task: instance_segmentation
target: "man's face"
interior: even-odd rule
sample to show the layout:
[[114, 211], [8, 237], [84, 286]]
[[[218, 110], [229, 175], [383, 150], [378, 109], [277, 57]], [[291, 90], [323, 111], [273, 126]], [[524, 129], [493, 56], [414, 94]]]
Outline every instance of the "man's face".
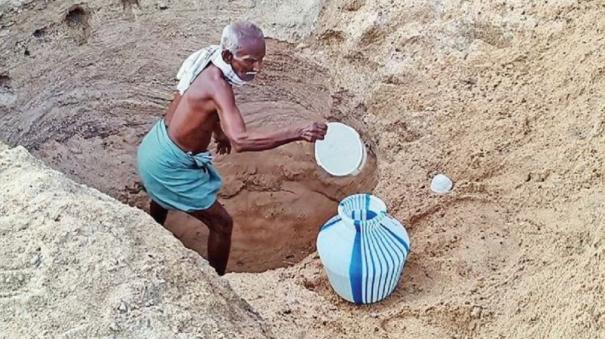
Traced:
[[242, 43], [239, 50], [233, 55], [229, 53], [228, 59], [237, 75], [244, 81], [252, 81], [255, 77], [262, 67], [262, 62], [265, 55], [265, 44], [264, 39], [251, 39]]

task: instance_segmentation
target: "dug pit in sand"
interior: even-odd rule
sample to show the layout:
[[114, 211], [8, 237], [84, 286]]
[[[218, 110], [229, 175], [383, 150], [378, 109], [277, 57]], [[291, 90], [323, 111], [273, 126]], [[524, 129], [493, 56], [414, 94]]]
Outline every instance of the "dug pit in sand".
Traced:
[[[164, 118], [157, 122], [138, 147], [138, 172], [146, 191], [151, 199], [150, 213], [159, 224], [165, 224], [168, 210], [181, 211], [206, 225], [208, 229], [207, 241], [200, 234], [200, 226], [176, 221], [169, 227], [185, 246], [207, 256], [210, 265], [214, 267], [219, 275], [224, 275], [230, 254], [233, 219], [229, 212], [216, 198], [223, 181], [213, 162], [209, 149], [212, 139], [216, 145], [216, 154], [229, 154], [233, 148], [236, 153], [265, 151], [298, 141], [313, 143], [324, 139], [328, 127], [318, 115], [308, 115], [303, 124], [292, 124], [290, 117], [285, 117], [289, 124], [277, 127], [272, 123], [257, 129], [247, 128], [242, 115], [236, 104], [233, 87], [240, 87], [252, 81], [260, 70], [265, 54], [265, 41], [261, 30], [250, 22], [239, 22], [225, 26], [220, 45], [203, 49], [189, 56], [179, 70], [177, 77], [180, 81], [177, 87], [179, 91], [170, 105]], [[309, 223], [306, 227], [290, 230], [285, 233], [266, 230], [269, 224], [280, 226], [280, 212], [268, 206], [262, 197], [248, 196], [243, 212], [253, 210], [262, 217], [261, 224], [253, 223], [253, 227], [259, 227], [253, 234], [247, 234], [248, 238], [259, 239], [259, 234], [277, 234], [279, 238], [312, 239], [323, 220], [322, 206], [331, 206], [318, 199], [291, 191], [294, 200], [271, 193], [269, 201], [275, 199], [279, 202], [289, 201], [296, 211], [294, 215], [287, 215], [286, 224], [290, 218], [299, 223]], [[262, 247], [277, 243], [272, 236], [261, 241]], [[279, 162], [284, 165], [299, 157], [293, 157], [290, 161], [285, 159]], [[311, 206], [302, 199], [302, 205], [295, 200], [308, 198]], [[287, 168], [280, 168], [275, 172], [284, 173]], [[292, 251], [292, 244], [286, 244], [288, 251]], [[287, 254], [286, 259], [293, 258], [293, 254]], [[206, 252], [201, 248], [207, 242]], [[257, 256], [264, 261], [266, 256]]]
[[[186, 36], [176, 36], [169, 48], [148, 45], [132, 51], [140, 54], [135, 64], [116, 64], [112, 60], [126, 49], [118, 42], [108, 45], [96, 44], [70, 45], [72, 40], [52, 40], [49, 44], [30, 47], [39, 59], [53, 51], [64, 51], [67, 45], [76, 59], [84, 59], [93, 64], [108, 67], [89, 67], [81, 72], [69, 73], [59, 62], [62, 58], [44, 60], [35, 64], [39, 73], [37, 81], [22, 84], [14, 79], [25, 78], [30, 70], [21, 67], [10, 72], [10, 80], [3, 81], [16, 98], [9, 108], [20, 113], [7, 115], [0, 137], [12, 144], [23, 145], [49, 165], [76, 181], [93, 187], [128, 204], [147, 210], [149, 201], [136, 172], [136, 151], [143, 137], [164, 114], [175, 91], [175, 75], [186, 57], [200, 48], [218, 42], [223, 25], [196, 29], [196, 41]], [[256, 272], [295, 263], [314, 250], [314, 242], [319, 226], [336, 211], [337, 201], [351, 193], [371, 191], [376, 184], [376, 162], [370, 148], [364, 172], [352, 178], [331, 178], [314, 163], [312, 144], [299, 142], [261, 153], [241, 153], [215, 156], [214, 162], [224, 181], [219, 198], [234, 219], [231, 253], [227, 270]], [[326, 70], [310, 60], [300, 58], [291, 45], [267, 39], [267, 52], [262, 71], [251, 84], [235, 90], [236, 99], [247, 126], [251, 129], [297, 125], [328, 118], [337, 112], [350, 110], [348, 100], [330, 92]], [[195, 249], [206, 256], [206, 226], [180, 213], [169, 213], [165, 226], [182, 236], [183, 228], [194, 226], [187, 239], [195, 239]], [[147, 58], [155, 52], [162, 56], [159, 60]], [[132, 75], [133, 68], [142, 70]], [[38, 93], [34, 98], [27, 93]], [[94, 34], [91, 39], [103, 36]]]

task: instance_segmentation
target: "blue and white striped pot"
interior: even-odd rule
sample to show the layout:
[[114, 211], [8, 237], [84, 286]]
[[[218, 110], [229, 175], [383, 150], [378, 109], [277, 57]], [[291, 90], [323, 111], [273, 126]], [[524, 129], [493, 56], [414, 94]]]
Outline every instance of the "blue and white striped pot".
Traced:
[[385, 298], [393, 292], [401, 277], [406, 259], [410, 251], [410, 242], [408, 234], [402, 224], [387, 214], [386, 206], [382, 200], [370, 194], [356, 194], [343, 199], [338, 207], [338, 214], [326, 222], [320, 230], [317, 241], [317, 249], [322, 263], [326, 271], [331, 285], [338, 295], [351, 302], [358, 304], [374, 303]]

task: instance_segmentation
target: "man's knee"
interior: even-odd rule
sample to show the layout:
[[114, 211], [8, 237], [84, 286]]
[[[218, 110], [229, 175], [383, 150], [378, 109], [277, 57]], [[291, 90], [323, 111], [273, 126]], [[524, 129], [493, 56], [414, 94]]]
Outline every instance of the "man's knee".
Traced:
[[231, 235], [233, 228], [233, 219], [225, 209], [219, 204], [217, 203], [207, 210], [190, 214], [208, 226], [211, 231], [221, 234], [227, 235]]
[[201, 219], [211, 230], [220, 234], [227, 235], [231, 235], [233, 228], [233, 219], [225, 210], [224, 212], [208, 216], [205, 220]]
[[225, 213], [218, 217], [216, 221], [217, 226], [216, 224], [217, 231], [223, 234], [228, 234], [229, 236], [232, 232], [233, 228], [233, 220], [232, 218], [229, 214]]

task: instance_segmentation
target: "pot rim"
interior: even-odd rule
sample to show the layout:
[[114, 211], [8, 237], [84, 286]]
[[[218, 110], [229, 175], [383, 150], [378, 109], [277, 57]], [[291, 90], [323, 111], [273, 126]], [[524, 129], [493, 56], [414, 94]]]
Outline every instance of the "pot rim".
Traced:
[[[347, 197], [340, 202], [338, 206], [338, 213], [340, 218], [347, 224], [357, 226], [368, 226], [378, 224], [386, 216], [387, 210], [386, 204], [379, 198], [369, 193], [362, 193], [356, 194]], [[359, 210], [360, 216], [364, 214], [360, 213], [367, 210], [374, 212], [374, 216], [365, 220], [354, 218], [352, 213]]]

